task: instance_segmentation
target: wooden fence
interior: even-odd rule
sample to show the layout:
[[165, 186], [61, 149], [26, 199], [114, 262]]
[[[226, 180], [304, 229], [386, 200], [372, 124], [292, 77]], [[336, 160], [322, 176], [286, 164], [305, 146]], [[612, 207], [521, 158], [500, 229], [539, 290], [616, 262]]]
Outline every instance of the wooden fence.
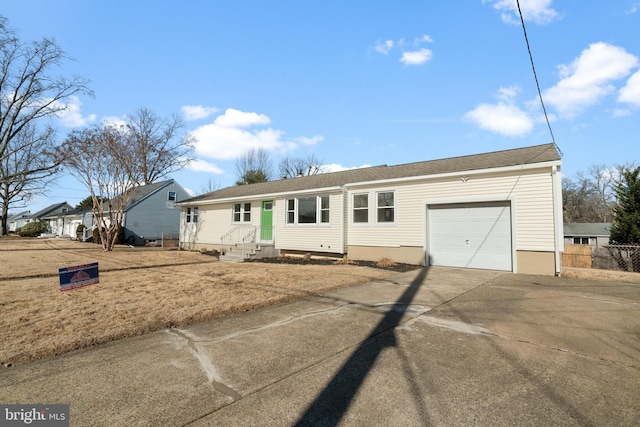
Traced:
[[562, 266], [567, 267], [592, 268], [592, 247], [588, 245], [575, 245], [565, 244], [562, 256]]

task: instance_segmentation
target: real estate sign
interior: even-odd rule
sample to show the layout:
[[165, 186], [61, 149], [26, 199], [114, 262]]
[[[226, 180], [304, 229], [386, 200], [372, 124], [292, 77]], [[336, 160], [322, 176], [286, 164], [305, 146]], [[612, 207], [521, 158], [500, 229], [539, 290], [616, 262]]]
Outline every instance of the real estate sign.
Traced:
[[60, 290], [64, 291], [98, 283], [99, 281], [98, 262], [81, 265], [62, 268], [59, 269]]

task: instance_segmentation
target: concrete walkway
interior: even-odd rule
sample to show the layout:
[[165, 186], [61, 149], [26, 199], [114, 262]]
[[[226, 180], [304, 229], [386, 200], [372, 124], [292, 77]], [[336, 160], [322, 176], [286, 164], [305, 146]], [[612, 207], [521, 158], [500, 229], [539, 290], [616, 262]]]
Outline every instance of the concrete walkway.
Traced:
[[558, 426], [640, 426], [640, 284], [596, 282], [475, 270], [429, 268], [295, 302], [178, 329], [166, 330], [0, 371], [0, 403], [71, 403], [71, 425], [138, 426], [294, 426], [421, 426], [425, 425]]

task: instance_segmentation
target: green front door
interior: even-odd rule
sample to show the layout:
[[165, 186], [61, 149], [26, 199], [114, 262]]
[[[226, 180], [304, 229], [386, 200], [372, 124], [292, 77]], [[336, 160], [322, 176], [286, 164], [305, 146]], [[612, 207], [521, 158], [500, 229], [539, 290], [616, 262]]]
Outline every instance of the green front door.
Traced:
[[273, 200], [267, 201], [262, 201], [261, 219], [261, 234], [260, 232], [261, 241], [273, 241], [273, 226], [272, 222], [273, 208]]

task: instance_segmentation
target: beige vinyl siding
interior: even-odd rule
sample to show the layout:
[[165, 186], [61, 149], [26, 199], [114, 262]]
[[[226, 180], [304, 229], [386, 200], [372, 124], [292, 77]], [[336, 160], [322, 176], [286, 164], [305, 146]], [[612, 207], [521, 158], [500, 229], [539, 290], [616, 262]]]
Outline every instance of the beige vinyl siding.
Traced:
[[341, 238], [342, 234], [341, 229], [341, 225], [342, 221], [340, 215], [342, 205], [341, 200], [341, 193], [321, 193], [312, 195], [306, 194], [299, 197], [317, 196], [328, 195], [330, 208], [330, 222], [327, 224], [286, 224], [286, 200], [298, 197], [296, 196], [288, 196], [285, 198], [278, 198], [274, 212], [274, 221], [276, 237], [275, 244], [277, 249], [290, 250], [298, 250], [314, 252], [322, 252], [341, 253], [342, 246]]
[[[186, 207], [182, 209], [181, 220], [183, 225], [182, 230], [182, 235], [183, 241], [194, 243], [198, 245], [208, 244], [211, 245], [219, 245], [223, 235], [239, 225], [260, 225], [261, 215], [261, 200], [252, 200], [250, 201], [242, 201], [241, 203], [251, 203], [251, 221], [237, 223], [233, 222], [233, 207], [234, 203], [228, 203], [198, 206], [199, 214], [197, 223], [186, 223]], [[195, 239], [192, 238], [193, 232], [190, 233], [190, 229], [197, 231], [195, 234]]]
[[[369, 192], [369, 223], [363, 224], [353, 223], [351, 208], [348, 213], [349, 229], [348, 245], [397, 247], [404, 246], [423, 246], [426, 235], [426, 205], [431, 204], [487, 201], [512, 200], [512, 207], [515, 217], [514, 227], [516, 239], [516, 250], [529, 250], [554, 251], [552, 184], [551, 172], [548, 168], [543, 170], [527, 170], [518, 175], [510, 174], [470, 175], [466, 183], [457, 176], [445, 179], [417, 181], [388, 186], [365, 186], [349, 189], [348, 205], [352, 204], [353, 194]], [[395, 191], [395, 224], [375, 224], [375, 194], [379, 191]]]

